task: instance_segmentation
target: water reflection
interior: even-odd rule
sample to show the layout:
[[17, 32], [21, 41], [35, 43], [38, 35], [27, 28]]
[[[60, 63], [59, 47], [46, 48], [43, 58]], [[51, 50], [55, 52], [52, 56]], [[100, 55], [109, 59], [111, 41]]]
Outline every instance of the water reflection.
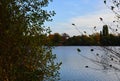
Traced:
[[[85, 59], [78, 54], [77, 49], [78, 48], [82, 49], [81, 50], [81, 54], [87, 56], [91, 58], [97, 58], [93, 56], [95, 55], [91, 54], [90, 48], [91, 50], [92, 48], [99, 49], [99, 47], [84, 47], [86, 46], [79, 47], [75, 46], [67, 47], [69, 46], [62, 47], [64, 46], [58, 46], [60, 47], [55, 47], [55, 49], [53, 49], [53, 53], [57, 54], [57, 61], [62, 61], [63, 64], [61, 66], [60, 73], [61, 81], [119, 81], [116, 75], [117, 74], [119, 74], [118, 77], [120, 74], [120, 73], [115, 73], [114, 71], [110, 71], [102, 70], [101, 67], [94, 63], [86, 59]], [[98, 50], [95, 52], [97, 53], [101, 53], [104, 51]], [[86, 65], [92, 68], [88, 69], [90, 68], [85, 68]]]

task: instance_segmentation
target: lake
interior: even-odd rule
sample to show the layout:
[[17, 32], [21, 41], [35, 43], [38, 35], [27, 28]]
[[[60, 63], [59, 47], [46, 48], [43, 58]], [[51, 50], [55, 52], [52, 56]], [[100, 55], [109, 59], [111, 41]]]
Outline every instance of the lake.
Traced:
[[[100, 53], [98, 54], [104, 54], [105, 52], [98, 46], [89, 46], [91, 47], [83, 46], [58, 46], [53, 49], [53, 53], [57, 55], [57, 59], [56, 60], [57, 62], [62, 61], [62, 63], [60, 71], [60, 76], [61, 80], [59, 81], [120, 81], [120, 73], [113, 70], [104, 70], [103, 66], [100, 66], [92, 61], [89, 60], [91, 59], [87, 59], [84, 57], [86, 57], [99, 60], [94, 54]], [[78, 52], [77, 49], [79, 48], [81, 52]], [[94, 49], [94, 51], [91, 51], [91, 49]]]

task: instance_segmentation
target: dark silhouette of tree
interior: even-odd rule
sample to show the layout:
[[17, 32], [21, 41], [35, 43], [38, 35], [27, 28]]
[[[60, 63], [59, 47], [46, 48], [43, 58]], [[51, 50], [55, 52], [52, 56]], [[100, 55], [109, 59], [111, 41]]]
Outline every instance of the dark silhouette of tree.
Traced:
[[62, 45], [62, 37], [59, 33], [56, 33], [49, 35], [49, 37], [53, 45], [56, 46]]
[[54, 60], [56, 57], [56, 55], [52, 54], [52, 48], [48, 39], [47, 36], [50, 32], [49, 28], [44, 27], [44, 22], [47, 21], [51, 21], [51, 17], [55, 15], [54, 11], [49, 11], [49, 12], [43, 9], [43, 7], [47, 7], [49, 3], [52, 0], [0, 0], [0, 81], [45, 81], [55, 81], [59, 79], [59, 73], [58, 71], [60, 68], [61, 63], [55, 63]]
[[88, 36], [83, 34], [84, 35], [81, 35], [69, 37], [69, 35], [65, 33], [63, 34], [56, 33], [52, 34], [51, 34], [47, 37], [51, 40], [52, 44], [52, 45], [57, 46], [119, 46], [120, 44], [119, 40], [120, 40], [118, 35], [110, 34], [103, 35], [102, 31], [103, 32], [102, 30], [100, 33], [94, 33]]
[[64, 33], [63, 32], [62, 37], [63, 41], [67, 40], [70, 36], [68, 34]]
[[102, 33], [103, 31], [103, 36], [108, 36], [109, 35], [108, 26], [106, 25], [103, 26], [103, 30]]
[[107, 25], [104, 25], [102, 31], [100, 33], [100, 41], [101, 45], [106, 46], [110, 46], [111, 45], [110, 40], [109, 32], [108, 27]]

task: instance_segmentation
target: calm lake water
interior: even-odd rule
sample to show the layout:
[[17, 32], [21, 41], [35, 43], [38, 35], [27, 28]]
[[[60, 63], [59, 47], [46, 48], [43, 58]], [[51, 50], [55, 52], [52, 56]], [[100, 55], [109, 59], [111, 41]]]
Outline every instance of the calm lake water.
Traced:
[[[57, 62], [62, 61], [63, 64], [61, 65], [60, 74], [61, 80], [59, 81], [120, 81], [120, 73], [118, 72], [116, 72], [112, 70], [105, 70], [104, 71], [103, 66], [99, 66], [93, 62], [89, 60], [84, 58], [83, 56], [89, 57], [90, 58], [94, 58], [92, 59], [96, 58], [94, 54], [98, 53], [100, 54], [104, 54], [105, 52], [99, 49], [101, 48], [96, 46], [91, 47], [81, 46], [58, 46], [57, 48], [56, 46], [54, 50], [53, 48], [53, 53], [57, 55], [57, 59], [55, 60], [59, 61]], [[78, 48], [82, 51], [80, 52], [77, 51]], [[94, 49], [94, 52], [91, 52], [91, 49]], [[85, 68], [85, 66], [87, 66], [90, 68]]]

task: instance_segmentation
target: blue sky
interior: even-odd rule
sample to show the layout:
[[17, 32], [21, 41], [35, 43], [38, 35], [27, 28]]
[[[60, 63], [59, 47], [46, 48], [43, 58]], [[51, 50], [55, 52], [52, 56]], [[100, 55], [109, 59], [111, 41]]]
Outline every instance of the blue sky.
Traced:
[[48, 8], [46, 9], [50, 10], [54, 10], [56, 13], [56, 14], [53, 18], [53, 22], [47, 22], [46, 25], [51, 27], [52, 33], [58, 32], [59, 33], [66, 33], [70, 35], [71, 36], [76, 35], [80, 35], [80, 33], [70, 24], [75, 23], [80, 32], [86, 31], [89, 34], [94, 33], [93, 28], [95, 25], [97, 28], [98, 33], [99, 31], [103, 29], [102, 28], [103, 23], [99, 21], [99, 17], [103, 17], [104, 18], [106, 23], [110, 22], [113, 18], [113, 15], [109, 9], [103, 4], [103, 0], [53, 0], [53, 2], [49, 4]]

